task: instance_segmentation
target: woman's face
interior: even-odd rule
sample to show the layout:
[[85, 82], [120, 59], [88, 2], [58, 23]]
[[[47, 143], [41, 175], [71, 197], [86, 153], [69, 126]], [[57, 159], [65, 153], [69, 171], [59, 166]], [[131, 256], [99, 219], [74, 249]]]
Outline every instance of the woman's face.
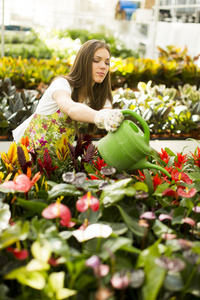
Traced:
[[92, 74], [93, 84], [96, 83], [102, 83], [107, 74], [109, 70], [110, 64], [110, 55], [107, 49], [105, 48], [99, 48], [94, 54], [92, 66]]

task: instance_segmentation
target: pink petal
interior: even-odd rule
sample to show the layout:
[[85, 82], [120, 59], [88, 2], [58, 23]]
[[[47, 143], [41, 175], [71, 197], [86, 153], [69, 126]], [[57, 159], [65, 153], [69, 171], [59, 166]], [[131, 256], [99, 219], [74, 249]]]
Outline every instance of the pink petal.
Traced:
[[86, 201], [82, 198], [80, 198], [76, 203], [76, 207], [79, 212], [83, 212], [87, 210], [89, 206], [88, 205], [87, 201]]
[[200, 206], [196, 206], [192, 208], [193, 211], [197, 213], [200, 213]]
[[177, 192], [180, 196], [188, 198], [192, 198], [196, 193], [198, 191], [194, 188], [189, 189], [191, 190], [186, 189], [188, 188], [184, 189], [181, 187], [180, 186], [177, 190]]
[[127, 288], [130, 282], [130, 280], [127, 275], [121, 276], [114, 275], [111, 279], [111, 283], [114, 288], [119, 289], [123, 289]]
[[7, 181], [3, 183], [2, 186], [7, 189], [10, 189], [17, 190], [16, 185], [14, 181]]
[[100, 204], [98, 199], [94, 197], [92, 197], [90, 201], [91, 201], [91, 202], [90, 206], [93, 211], [97, 211], [99, 209], [100, 205]]
[[46, 208], [42, 211], [42, 216], [47, 219], [53, 219], [58, 217], [62, 218], [65, 222], [67, 222], [69, 221], [71, 217], [71, 213], [68, 207], [64, 205], [57, 202], [52, 204], [51, 204]]
[[176, 234], [168, 233], [164, 233], [160, 236], [164, 239], [167, 240], [171, 240], [176, 238], [178, 236]]
[[15, 180], [16, 185], [17, 183], [18, 189], [19, 190], [25, 192], [25, 193], [29, 191], [32, 185], [30, 179], [27, 175], [23, 174], [20, 175], [19, 174]]
[[155, 219], [156, 217], [154, 213], [150, 211], [148, 211], [146, 212], [141, 215], [140, 214], [140, 218], [149, 219]]
[[102, 264], [101, 264], [98, 269], [98, 272], [101, 277], [102, 277], [106, 276], [109, 272], [110, 269], [108, 265]]
[[166, 214], [160, 214], [159, 216], [159, 220], [162, 221], [167, 219], [172, 220], [172, 217], [170, 215]]
[[193, 227], [194, 227], [196, 223], [195, 222], [193, 219], [187, 217], [182, 219], [183, 223], [186, 223], [192, 226]]

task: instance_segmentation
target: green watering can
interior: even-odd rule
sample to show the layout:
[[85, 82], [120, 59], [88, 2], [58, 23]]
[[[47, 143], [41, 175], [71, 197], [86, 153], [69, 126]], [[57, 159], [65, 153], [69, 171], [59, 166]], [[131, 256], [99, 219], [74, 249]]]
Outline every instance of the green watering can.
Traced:
[[158, 165], [146, 161], [146, 157], [150, 154], [151, 148], [149, 144], [150, 134], [149, 128], [147, 124], [143, 118], [135, 112], [131, 110], [127, 109], [121, 111], [125, 115], [130, 115], [134, 117], [142, 125], [143, 131], [133, 122], [130, 120], [124, 120], [118, 129], [114, 132], [110, 132], [104, 137], [98, 141], [97, 147], [99, 152], [101, 156], [107, 164], [107, 165], [115, 167], [119, 171], [131, 171], [137, 169], [145, 169], [152, 168], [157, 169], [161, 171], [169, 177], [171, 176], [164, 168]]

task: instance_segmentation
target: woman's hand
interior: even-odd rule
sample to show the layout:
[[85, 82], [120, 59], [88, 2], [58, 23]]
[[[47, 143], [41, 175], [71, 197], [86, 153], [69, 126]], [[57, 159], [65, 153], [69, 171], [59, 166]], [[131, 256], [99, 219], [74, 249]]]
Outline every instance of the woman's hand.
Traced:
[[124, 115], [122, 114], [121, 110], [117, 109], [103, 109], [99, 111], [98, 111], [95, 117], [95, 124], [98, 128], [102, 129], [106, 129], [108, 131], [112, 132], [116, 131], [124, 119]]

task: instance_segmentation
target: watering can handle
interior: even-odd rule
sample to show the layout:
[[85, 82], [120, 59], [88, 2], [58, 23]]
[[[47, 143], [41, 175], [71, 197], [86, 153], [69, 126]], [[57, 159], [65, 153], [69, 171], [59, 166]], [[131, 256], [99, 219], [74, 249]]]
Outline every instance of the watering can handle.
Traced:
[[124, 109], [126, 110], [122, 110], [122, 114], [124, 115], [128, 114], [132, 116], [137, 120], [139, 121], [139, 122], [142, 126], [144, 133], [144, 137], [147, 143], [149, 143], [150, 137], [150, 133], [149, 128], [145, 120], [139, 115], [135, 112], [129, 109]]

